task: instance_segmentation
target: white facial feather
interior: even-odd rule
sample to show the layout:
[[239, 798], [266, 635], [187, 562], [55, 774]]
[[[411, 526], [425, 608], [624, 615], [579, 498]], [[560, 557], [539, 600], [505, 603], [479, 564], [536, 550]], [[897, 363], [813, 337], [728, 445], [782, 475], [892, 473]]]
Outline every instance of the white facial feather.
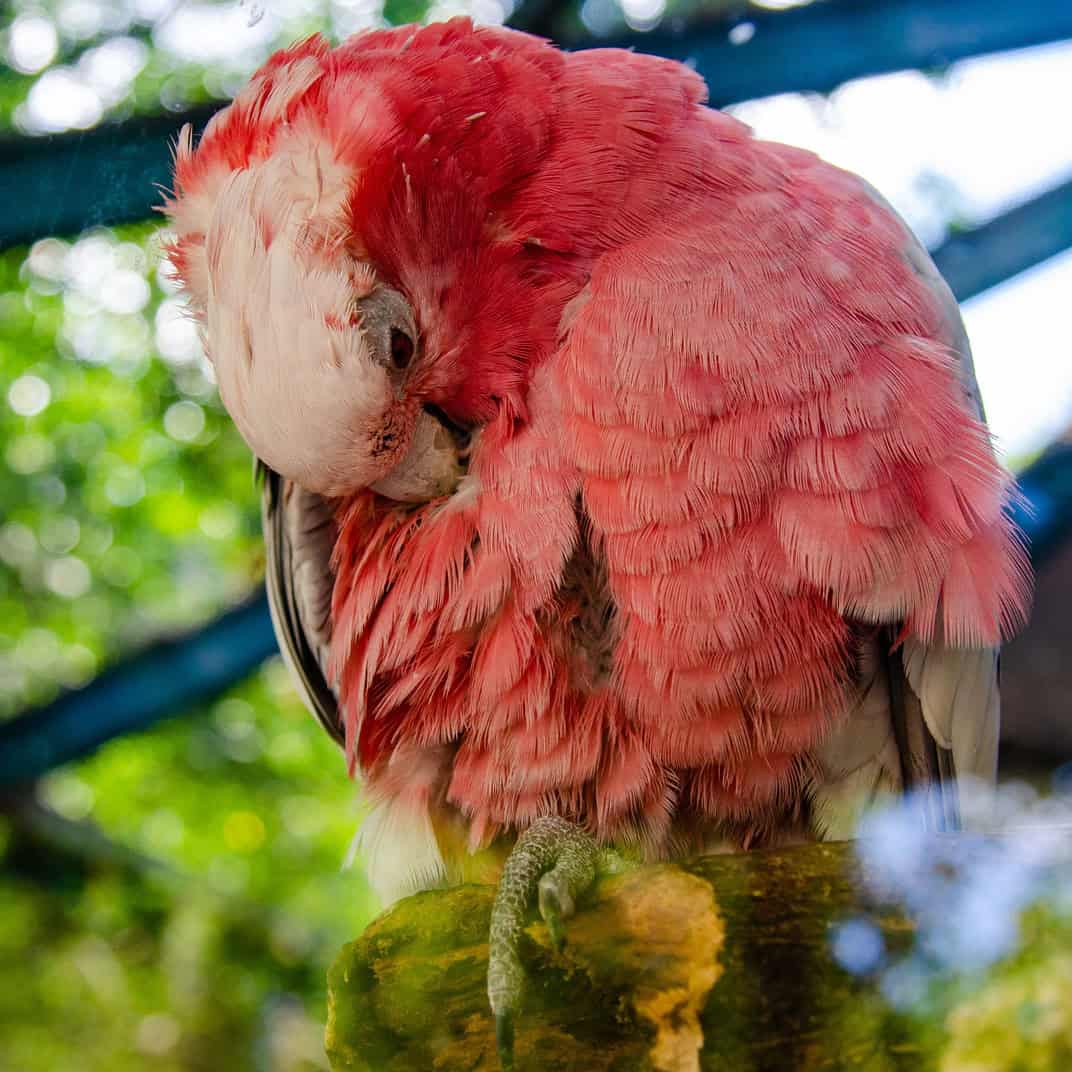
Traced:
[[413, 892], [433, 888], [442, 883], [447, 871], [426, 805], [414, 807], [409, 800], [385, 799], [377, 802], [363, 822], [351, 845], [346, 862], [347, 866], [358, 860], [383, 906], [387, 907]]
[[[189, 125], [181, 132], [176, 149], [177, 164], [189, 176], [167, 207], [181, 247], [182, 274], [226, 406], [248, 445], [272, 468], [312, 491], [338, 496], [370, 485], [385, 496], [420, 502], [449, 493], [462, 473], [457, 446], [436, 420], [425, 413], [392, 367], [384, 310], [402, 303], [400, 329], [416, 339], [416, 324], [405, 297], [378, 284], [374, 270], [361, 258], [360, 236], [348, 233], [346, 206], [354, 178], [353, 166], [339, 161], [361, 158], [354, 146], [397, 120], [372, 86], [336, 84], [326, 113], [287, 110], [323, 77], [330, 77], [314, 57], [304, 57], [255, 78], [227, 109], [212, 118], [196, 153]], [[265, 139], [240, 168], [220, 146], [235, 116], [265, 128]], [[199, 170], [194, 163], [197, 152], [207, 152]], [[419, 304], [423, 293], [410, 294], [408, 301]]]
[[371, 483], [385, 472], [393, 459], [374, 454], [372, 441], [396, 398], [387, 370], [374, 361], [355, 317], [355, 302], [371, 282], [368, 272], [348, 255], [339, 239], [350, 174], [334, 161], [324, 137], [308, 129], [292, 131], [277, 143], [271, 156], [227, 176], [218, 186], [205, 232], [203, 252], [206, 285], [205, 334], [222, 398], [248, 445], [272, 468], [314, 491], [332, 495]]

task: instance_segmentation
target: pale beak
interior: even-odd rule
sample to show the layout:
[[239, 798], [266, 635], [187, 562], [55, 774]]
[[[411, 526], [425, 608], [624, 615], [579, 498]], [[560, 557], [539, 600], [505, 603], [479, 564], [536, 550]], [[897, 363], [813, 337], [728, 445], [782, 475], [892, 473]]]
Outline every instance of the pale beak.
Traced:
[[418, 415], [408, 451], [397, 465], [383, 477], [370, 486], [373, 491], [393, 500], [412, 503], [426, 502], [452, 493], [465, 471], [463, 452], [454, 435], [434, 414], [423, 408]]

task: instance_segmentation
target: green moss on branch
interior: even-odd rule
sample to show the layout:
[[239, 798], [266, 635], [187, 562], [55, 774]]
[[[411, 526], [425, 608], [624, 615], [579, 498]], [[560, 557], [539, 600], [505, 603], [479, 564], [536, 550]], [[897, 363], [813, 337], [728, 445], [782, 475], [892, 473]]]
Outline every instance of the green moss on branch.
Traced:
[[[567, 949], [555, 955], [543, 924], [534, 918], [524, 933], [520, 953], [530, 981], [517, 1027], [516, 1056], [518, 1072], [834, 1072], [839, 1069], [866, 1072], [959, 1072], [941, 1056], [946, 1040], [942, 1021], [897, 1014], [880, 998], [877, 978], [853, 976], [832, 956], [831, 929], [847, 919], [865, 917], [881, 934], [886, 950], [894, 954], [911, 946], [915, 928], [903, 913], [867, 898], [851, 845], [828, 844], [765, 852], [706, 857], [676, 865], [649, 866], [598, 881], [569, 924]], [[487, 934], [494, 889], [467, 886], [410, 897], [376, 920], [359, 940], [345, 947], [331, 971], [327, 1047], [335, 1072], [492, 1072], [497, 1068], [493, 1026], [486, 998]]]

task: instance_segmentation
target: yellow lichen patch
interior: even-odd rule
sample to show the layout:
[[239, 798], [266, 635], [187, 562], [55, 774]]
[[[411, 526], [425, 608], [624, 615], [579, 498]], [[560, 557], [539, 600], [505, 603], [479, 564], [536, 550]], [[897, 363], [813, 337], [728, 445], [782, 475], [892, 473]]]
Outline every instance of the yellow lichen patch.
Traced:
[[590, 975], [595, 985], [623, 990], [638, 1018], [655, 1032], [650, 1054], [651, 1067], [661, 1072], [699, 1072], [703, 1033], [699, 1018], [709, 993], [721, 973], [719, 955], [726, 933], [710, 884], [675, 867], [669, 865], [645, 868], [600, 883], [598, 907], [571, 920], [568, 929], [568, 959]]
[[[653, 1024], [656, 1030], [656, 1039], [651, 1052], [652, 1066], [660, 1072], [699, 1072], [699, 1054], [703, 1044], [703, 1033], [699, 1022], [696, 995], [684, 987], [665, 991], [638, 991], [633, 1003], [639, 1015]], [[699, 997], [706, 996], [706, 988]]]

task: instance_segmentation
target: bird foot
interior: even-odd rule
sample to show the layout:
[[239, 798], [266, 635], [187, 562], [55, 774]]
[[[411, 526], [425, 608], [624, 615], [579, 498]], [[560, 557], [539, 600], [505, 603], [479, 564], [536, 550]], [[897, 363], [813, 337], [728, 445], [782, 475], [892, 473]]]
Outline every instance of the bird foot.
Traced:
[[604, 855], [592, 837], [577, 825], [556, 817], [538, 819], [521, 834], [505, 864], [492, 910], [489, 941], [488, 993], [495, 1022], [498, 1053], [502, 1072], [511, 1072], [514, 1066], [514, 1022], [524, 986], [524, 972], [518, 954], [518, 944], [529, 900], [536, 891], [540, 913], [547, 925], [554, 948], [560, 951], [565, 941], [564, 923], [574, 912], [576, 898], [592, 884]]

